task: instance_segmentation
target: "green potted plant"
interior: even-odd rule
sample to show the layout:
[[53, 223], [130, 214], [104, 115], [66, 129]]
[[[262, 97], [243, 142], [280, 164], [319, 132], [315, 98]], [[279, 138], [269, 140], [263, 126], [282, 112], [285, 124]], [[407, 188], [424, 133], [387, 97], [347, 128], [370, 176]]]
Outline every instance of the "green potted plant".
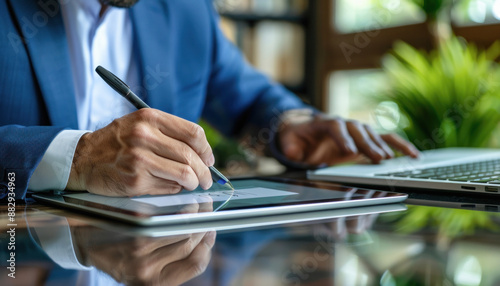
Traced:
[[500, 121], [500, 67], [495, 61], [500, 54], [500, 47], [499, 43], [492, 45], [488, 50], [481, 50], [451, 35], [451, 37], [440, 44], [437, 50], [429, 52], [421, 51], [401, 42], [396, 43], [393, 51], [383, 59], [383, 68], [388, 79], [388, 88], [378, 100], [395, 102], [404, 119], [397, 123], [410, 140], [421, 150], [445, 147], [487, 147]]
[[[400, 119], [394, 124], [421, 150], [448, 147], [499, 147], [493, 140], [499, 128], [500, 116], [500, 68], [497, 62], [500, 52], [500, 44], [496, 43], [487, 49], [481, 49], [453, 35], [449, 19], [452, 1], [446, 0], [413, 0], [427, 16], [426, 22], [433, 40], [434, 48], [431, 52], [419, 50], [403, 42], [397, 42], [392, 50], [383, 60], [382, 66], [388, 81], [387, 89], [377, 99], [398, 106], [400, 116], [393, 116]], [[453, 209], [410, 206], [398, 221], [399, 230], [403, 232], [414, 232], [426, 228], [438, 228], [437, 238], [440, 246], [447, 247], [453, 238], [473, 233], [476, 229], [498, 229], [497, 223], [493, 219], [494, 213], [465, 211]]]

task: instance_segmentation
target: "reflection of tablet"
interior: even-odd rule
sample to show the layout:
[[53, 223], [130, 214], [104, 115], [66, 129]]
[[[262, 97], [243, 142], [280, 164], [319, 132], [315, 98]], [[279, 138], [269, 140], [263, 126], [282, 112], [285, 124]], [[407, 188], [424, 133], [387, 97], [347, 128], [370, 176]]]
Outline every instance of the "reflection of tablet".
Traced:
[[121, 220], [135, 224], [145, 225], [180, 224], [208, 221], [304, 212], [400, 202], [406, 199], [407, 195], [402, 194], [334, 186], [330, 184], [308, 183], [277, 179], [244, 179], [231, 181], [235, 188], [234, 193], [227, 190], [216, 189], [207, 191], [197, 190], [192, 192], [184, 191], [176, 195], [154, 196], [146, 196], [131, 198], [119, 198], [102, 196], [86, 193], [36, 194], [32, 196], [39, 201], [55, 204]]
[[34, 220], [31, 224], [32, 226], [36, 225], [36, 220], [54, 222], [53, 216], [69, 218], [78, 225], [87, 225], [95, 227], [102, 230], [111, 232], [110, 235], [114, 235], [118, 233], [136, 237], [160, 237], [214, 231], [218, 233], [228, 233], [243, 229], [246, 231], [283, 227], [290, 224], [307, 224], [330, 223], [339, 218], [353, 219], [357, 219], [362, 216], [376, 215], [384, 213], [399, 212], [407, 210], [406, 206], [400, 202], [394, 204], [390, 204], [356, 207], [337, 209], [306, 212], [294, 213], [289, 213], [265, 216], [250, 216], [242, 218], [225, 220], [215, 220], [185, 224], [172, 224], [153, 226], [149, 227], [135, 226], [99, 218], [85, 216], [76, 213], [62, 212], [50, 208], [42, 210], [37, 208], [29, 209], [29, 219]]

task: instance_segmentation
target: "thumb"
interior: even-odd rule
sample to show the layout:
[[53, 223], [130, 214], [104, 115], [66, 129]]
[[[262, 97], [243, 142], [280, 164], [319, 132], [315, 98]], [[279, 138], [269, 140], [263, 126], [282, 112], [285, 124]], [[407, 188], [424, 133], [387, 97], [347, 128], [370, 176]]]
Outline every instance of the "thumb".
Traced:
[[293, 136], [289, 136], [289, 138], [284, 138], [287, 140], [282, 140], [281, 142], [281, 146], [283, 154], [289, 159], [295, 161], [303, 161], [304, 159], [304, 150], [303, 145], [297, 137]]

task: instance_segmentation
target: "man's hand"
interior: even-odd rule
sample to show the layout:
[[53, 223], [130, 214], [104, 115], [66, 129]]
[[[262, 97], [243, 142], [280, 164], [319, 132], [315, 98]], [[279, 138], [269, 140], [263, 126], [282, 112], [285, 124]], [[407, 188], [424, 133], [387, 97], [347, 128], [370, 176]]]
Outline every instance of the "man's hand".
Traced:
[[112, 277], [118, 282], [127, 285], [180, 285], [202, 274], [211, 260], [211, 251], [216, 239], [216, 233], [213, 231], [205, 233], [197, 233], [155, 238], [143, 237], [124, 237], [104, 231], [82, 227], [73, 230], [74, 240], [84, 264], [94, 266]]
[[301, 123], [294, 123], [284, 122], [279, 133], [279, 146], [283, 154], [290, 160], [315, 166], [336, 164], [358, 160], [364, 156], [368, 157], [373, 163], [378, 163], [384, 159], [394, 158], [394, 154], [390, 146], [406, 155], [416, 158], [420, 152], [410, 143], [395, 134], [379, 135], [368, 126], [355, 121], [345, 121], [339, 118], [331, 119], [316, 117], [312, 120]]
[[191, 191], [200, 185], [203, 189], [211, 188], [212, 180], [208, 167], [213, 165], [215, 160], [210, 146], [201, 127], [184, 119], [153, 109], [142, 109], [118, 119], [107, 126], [94, 132], [85, 134], [79, 141], [74, 157], [67, 189], [72, 190], [86, 190], [93, 193], [111, 196], [133, 196], [149, 194], [169, 194], [178, 192], [183, 188]]

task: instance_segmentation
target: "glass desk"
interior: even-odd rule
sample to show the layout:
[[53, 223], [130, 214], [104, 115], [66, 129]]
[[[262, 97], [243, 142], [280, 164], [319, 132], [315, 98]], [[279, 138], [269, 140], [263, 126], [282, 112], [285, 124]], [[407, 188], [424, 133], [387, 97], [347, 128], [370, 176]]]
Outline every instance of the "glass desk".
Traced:
[[364, 209], [344, 215], [334, 214], [318, 216], [316, 220], [285, 222], [262, 226], [250, 225], [244, 228], [170, 234], [153, 230], [146, 231], [118, 223], [38, 204], [16, 205], [15, 230], [10, 226], [7, 205], [0, 206], [0, 285], [236, 285], [500, 285], [500, 272], [496, 268], [500, 255], [500, 215], [497, 210], [500, 200], [493, 197], [459, 197], [425, 191], [410, 192], [410, 196], [405, 207], [397, 205], [372, 211]]

